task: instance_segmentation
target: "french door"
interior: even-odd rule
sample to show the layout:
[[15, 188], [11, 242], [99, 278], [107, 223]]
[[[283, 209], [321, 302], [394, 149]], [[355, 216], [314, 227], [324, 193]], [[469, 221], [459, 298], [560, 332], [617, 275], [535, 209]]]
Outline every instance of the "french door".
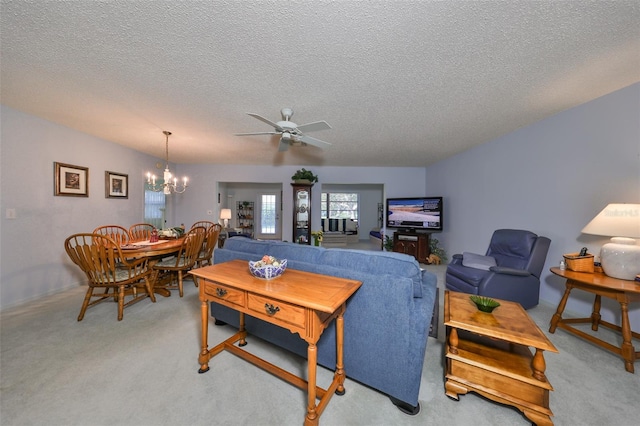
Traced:
[[258, 194], [258, 200], [256, 212], [255, 234], [255, 238], [260, 239], [274, 239], [279, 240], [282, 238], [281, 227], [281, 192], [266, 192]]

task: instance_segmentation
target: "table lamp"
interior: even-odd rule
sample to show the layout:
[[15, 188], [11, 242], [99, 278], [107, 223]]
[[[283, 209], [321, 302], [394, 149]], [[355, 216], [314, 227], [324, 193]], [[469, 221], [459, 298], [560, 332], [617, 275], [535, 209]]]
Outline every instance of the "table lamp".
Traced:
[[611, 242], [607, 243], [601, 248], [600, 259], [604, 273], [609, 276], [625, 280], [634, 280], [637, 274], [640, 274], [640, 247], [635, 239], [640, 237], [640, 204], [609, 204], [592, 220], [582, 229], [582, 233], [612, 237]]
[[224, 226], [224, 228], [228, 228], [228, 223], [232, 216], [231, 215], [231, 209], [222, 209], [220, 213], [220, 219], [223, 220]]

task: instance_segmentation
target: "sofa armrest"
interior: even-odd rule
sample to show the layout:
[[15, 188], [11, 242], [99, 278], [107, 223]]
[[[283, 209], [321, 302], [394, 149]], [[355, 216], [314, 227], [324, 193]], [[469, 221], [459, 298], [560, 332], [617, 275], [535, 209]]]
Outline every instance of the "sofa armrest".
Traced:
[[495, 266], [490, 268], [490, 272], [491, 271], [497, 274], [505, 274], [517, 276], [527, 276], [531, 275], [529, 271], [520, 269], [505, 267]]

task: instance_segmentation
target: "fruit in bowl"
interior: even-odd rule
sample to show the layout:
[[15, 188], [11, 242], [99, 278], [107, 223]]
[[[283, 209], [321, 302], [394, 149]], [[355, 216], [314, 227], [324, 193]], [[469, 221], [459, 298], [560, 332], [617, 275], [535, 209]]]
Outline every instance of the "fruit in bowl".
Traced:
[[261, 260], [255, 261], [249, 261], [249, 269], [252, 275], [258, 278], [267, 279], [275, 278], [281, 275], [286, 269], [288, 260], [284, 259], [279, 260], [272, 256], [264, 255]]

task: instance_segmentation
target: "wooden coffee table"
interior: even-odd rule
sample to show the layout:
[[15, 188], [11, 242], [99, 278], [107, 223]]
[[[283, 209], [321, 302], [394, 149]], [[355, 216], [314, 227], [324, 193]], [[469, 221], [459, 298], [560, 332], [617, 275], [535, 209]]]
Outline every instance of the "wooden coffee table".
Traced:
[[[480, 312], [469, 298], [469, 294], [446, 291], [444, 305], [444, 324], [447, 328], [445, 392], [448, 397], [458, 400], [458, 395], [472, 391], [494, 401], [516, 407], [530, 420], [537, 425], [554, 425], [550, 417], [553, 415], [549, 407], [549, 391], [553, 390], [545, 375], [546, 365], [543, 354], [543, 350], [559, 352], [518, 303], [499, 300], [501, 305], [491, 313]], [[529, 347], [535, 348], [535, 355], [531, 353]]]

